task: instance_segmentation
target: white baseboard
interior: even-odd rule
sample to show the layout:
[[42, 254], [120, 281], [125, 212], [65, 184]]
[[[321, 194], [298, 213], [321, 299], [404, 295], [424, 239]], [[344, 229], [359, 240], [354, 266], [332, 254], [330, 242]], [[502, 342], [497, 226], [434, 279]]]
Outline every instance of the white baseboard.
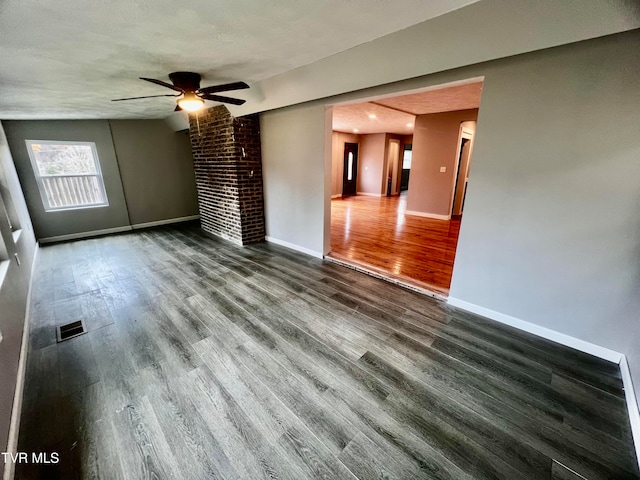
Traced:
[[378, 197], [382, 197], [384, 195], [381, 193], [375, 193], [361, 192], [357, 192], [357, 195], [370, 196]]
[[623, 384], [632, 433], [636, 453], [636, 457], [640, 466], [640, 411], [637, 400], [629, 367], [626, 356], [622, 354], [622, 358], [620, 362], [620, 367]]
[[134, 224], [131, 226], [133, 230], [139, 229], [170, 224], [183, 222], [200, 219], [200, 215], [193, 215], [189, 216], [179, 217], [174, 218], [142, 223]]
[[488, 318], [555, 342], [595, 356], [608, 361], [619, 364], [623, 356], [621, 353], [576, 338], [514, 317], [452, 297], [448, 297], [448, 304]]
[[443, 220], [449, 220], [451, 219], [451, 215], [442, 215], [423, 212], [409, 210], [405, 210], [405, 215], [419, 216], [422, 217]]
[[265, 241], [272, 243], [292, 249], [306, 254], [314, 257], [322, 259], [324, 255], [320, 252], [317, 252], [312, 250], [289, 242], [277, 239], [269, 236], [265, 236]]
[[63, 241], [70, 240], [85, 238], [109, 234], [114, 233], [118, 233], [132, 230], [132, 226], [121, 226], [123, 227], [118, 227], [77, 233], [71, 234], [48, 237], [38, 239], [40, 244], [45, 244]]
[[150, 222], [135, 224], [128, 226], [117, 227], [70, 234], [42, 238], [38, 239], [40, 244], [45, 244], [70, 240], [87, 238], [115, 233], [119, 233], [139, 229], [169, 224], [182, 222], [199, 219], [201, 215], [193, 215], [191, 216], [179, 217]]
[[336, 195], [332, 195], [331, 198], [332, 199], [338, 198], [342, 197], [342, 194], [334, 194]]
[[[36, 264], [39, 253], [39, 244], [36, 243], [31, 269], [31, 273], [26, 301], [25, 315], [20, 353], [15, 391], [11, 415], [10, 427], [6, 451], [15, 455], [17, 452], [20, 423], [20, 419], [22, 408], [26, 370], [26, 362], [28, 353], [31, 297]], [[15, 471], [15, 463], [9, 461], [5, 463], [3, 475], [3, 480], [13, 480]]]

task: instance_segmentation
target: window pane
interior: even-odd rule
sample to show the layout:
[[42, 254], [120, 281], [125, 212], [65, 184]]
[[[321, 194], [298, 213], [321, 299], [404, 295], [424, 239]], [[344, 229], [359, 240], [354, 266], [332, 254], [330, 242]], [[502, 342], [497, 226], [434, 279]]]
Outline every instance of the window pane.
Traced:
[[39, 172], [40, 176], [55, 175], [97, 174], [91, 146], [87, 145], [47, 144], [32, 143], [31, 147]]
[[406, 150], [404, 151], [403, 162], [403, 169], [409, 169], [411, 168], [412, 154], [412, 150]]
[[105, 189], [95, 148], [95, 144], [80, 142], [76, 143], [51, 141], [27, 140], [27, 145], [45, 209], [46, 211], [61, 209], [108, 205]]

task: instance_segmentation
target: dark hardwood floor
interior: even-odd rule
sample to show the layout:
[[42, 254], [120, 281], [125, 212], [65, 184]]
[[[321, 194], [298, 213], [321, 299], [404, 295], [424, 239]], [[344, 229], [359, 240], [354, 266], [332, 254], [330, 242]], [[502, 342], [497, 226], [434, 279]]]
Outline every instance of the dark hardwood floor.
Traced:
[[[268, 244], [242, 248], [200, 235], [195, 225], [187, 225], [42, 247], [34, 287], [26, 385], [18, 449], [27, 452], [59, 452], [61, 462], [52, 465], [18, 464], [16, 479], [292, 479], [318, 478], [373, 479], [616, 479], [639, 478], [618, 366], [446, 306], [441, 302], [342, 267]], [[57, 345], [54, 326], [84, 318], [89, 333]]]
[[439, 220], [405, 214], [407, 198], [404, 192], [401, 196], [383, 197], [374, 197], [361, 195], [334, 199], [331, 203], [331, 248], [330, 257], [415, 287], [446, 295], [449, 291], [460, 226], [460, 217], [449, 220]]

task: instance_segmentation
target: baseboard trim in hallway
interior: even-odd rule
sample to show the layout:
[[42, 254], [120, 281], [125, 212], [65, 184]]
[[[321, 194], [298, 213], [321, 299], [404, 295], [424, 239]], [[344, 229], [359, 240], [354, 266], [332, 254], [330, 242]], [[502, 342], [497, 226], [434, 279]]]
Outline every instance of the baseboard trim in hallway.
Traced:
[[416, 211], [410, 210], [406, 210], [404, 215], [410, 215], [440, 220], [449, 220], [451, 219], [451, 215], [442, 215]]
[[291, 249], [311, 256], [313, 257], [322, 259], [323, 257], [322, 253], [318, 252], [312, 250], [292, 243], [269, 236], [265, 236], [265, 241]]

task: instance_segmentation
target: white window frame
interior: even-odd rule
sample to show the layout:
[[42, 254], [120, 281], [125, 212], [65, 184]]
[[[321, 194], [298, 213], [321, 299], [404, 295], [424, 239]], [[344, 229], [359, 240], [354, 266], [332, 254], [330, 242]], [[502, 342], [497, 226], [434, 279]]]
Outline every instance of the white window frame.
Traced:
[[[96, 147], [95, 142], [67, 141], [41, 140], [25, 140], [33, 171], [40, 194], [44, 209], [47, 212], [54, 211], [73, 210], [90, 208], [105, 207], [109, 205], [109, 201], [107, 196], [99, 158]], [[90, 146], [96, 170], [96, 176], [98, 180], [98, 185], [102, 192], [104, 202], [71, 206], [61, 206], [59, 207], [51, 206], [44, 187], [43, 177], [47, 177], [47, 175], [41, 175], [32, 148], [32, 144], [67, 145], [73, 145]]]

